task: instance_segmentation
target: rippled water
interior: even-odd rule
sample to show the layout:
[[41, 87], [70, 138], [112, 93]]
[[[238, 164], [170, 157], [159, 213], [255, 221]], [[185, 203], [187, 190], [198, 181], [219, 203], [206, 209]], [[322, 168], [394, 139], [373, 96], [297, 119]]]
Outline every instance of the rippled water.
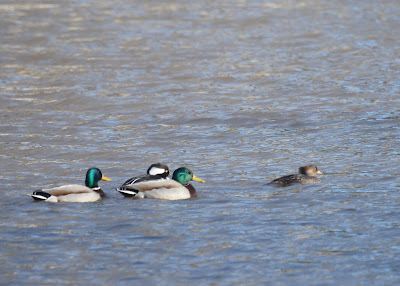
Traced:
[[[400, 32], [400, 5], [398, 1], [195, 1], [59, 1], [55, 3], [36, 1], [3, 1], [0, 5], [0, 117], [0, 145], [2, 197], [0, 216], [1, 242], [0, 263], [1, 285], [242, 285], [379, 284], [394, 285], [400, 282], [399, 179], [400, 57], [398, 36]], [[171, 170], [183, 165], [190, 167], [206, 184], [195, 183], [199, 198], [182, 201], [134, 200], [124, 198], [113, 189], [131, 176], [143, 173], [150, 164], [161, 161], [169, 164]], [[35, 189], [66, 183], [83, 183], [85, 171], [93, 165], [114, 181], [101, 183], [109, 198], [94, 204], [53, 204], [33, 201], [28, 195]], [[298, 167], [312, 162], [327, 174], [321, 177], [321, 184], [276, 188], [264, 184], [277, 177], [296, 172]]]

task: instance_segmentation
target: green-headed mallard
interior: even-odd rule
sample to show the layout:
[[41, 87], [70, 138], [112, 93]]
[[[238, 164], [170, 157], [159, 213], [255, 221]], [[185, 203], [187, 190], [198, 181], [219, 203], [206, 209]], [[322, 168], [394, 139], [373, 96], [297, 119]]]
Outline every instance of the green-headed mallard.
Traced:
[[191, 180], [199, 182], [205, 182], [205, 181], [196, 177], [190, 169], [182, 167], [174, 171], [172, 178], [172, 180], [162, 178], [158, 179], [138, 181], [133, 183], [129, 185], [124, 185], [116, 190], [125, 195], [128, 194], [137, 198], [152, 198], [170, 200], [175, 200], [188, 199], [192, 197], [196, 197], [197, 195], [195, 188], [190, 184]]
[[283, 187], [293, 185], [291, 184], [298, 183], [304, 184], [313, 183], [318, 183], [321, 181], [314, 175], [319, 174], [323, 174], [323, 172], [319, 171], [317, 167], [318, 166], [311, 165], [307, 166], [299, 167], [298, 174], [294, 174], [281, 177], [270, 182], [269, 184], [272, 184]]
[[110, 181], [112, 180], [105, 176], [104, 176], [98, 168], [91, 168], [86, 172], [85, 186], [76, 184], [65, 185], [58, 187], [48, 189], [44, 189], [33, 192], [32, 197], [36, 200], [42, 200], [52, 202], [94, 202], [99, 200], [106, 195], [105, 194], [98, 185], [99, 180]]

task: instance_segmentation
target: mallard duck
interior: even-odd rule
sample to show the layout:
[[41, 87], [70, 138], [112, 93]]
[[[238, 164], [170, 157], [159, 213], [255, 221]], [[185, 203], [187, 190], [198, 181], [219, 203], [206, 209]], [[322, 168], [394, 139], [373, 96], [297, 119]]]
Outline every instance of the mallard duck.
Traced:
[[[172, 180], [163, 179], [142, 181], [134, 183], [126, 187], [125, 192], [129, 189], [131, 195], [137, 198], [151, 198], [169, 200], [175, 200], [188, 199], [197, 196], [196, 190], [190, 183], [191, 180], [199, 182], [205, 182], [205, 181], [195, 176], [191, 170], [185, 167], [182, 167], [175, 170], [172, 177]], [[117, 190], [122, 193], [120, 189]]]
[[320, 181], [316, 176], [316, 174], [323, 174], [323, 172], [319, 171], [317, 167], [317, 166], [311, 165], [307, 166], [299, 167], [298, 174], [294, 174], [281, 177], [270, 182], [269, 184], [273, 184], [279, 186], [286, 187], [284, 186], [289, 186], [295, 183], [307, 184], [310, 183], [319, 183]]
[[36, 200], [42, 200], [52, 202], [94, 202], [99, 200], [106, 195], [105, 194], [98, 185], [99, 180], [110, 181], [112, 180], [105, 176], [104, 176], [98, 168], [91, 168], [86, 172], [85, 186], [77, 184], [65, 185], [58, 187], [47, 189], [38, 190], [32, 193], [32, 197]]

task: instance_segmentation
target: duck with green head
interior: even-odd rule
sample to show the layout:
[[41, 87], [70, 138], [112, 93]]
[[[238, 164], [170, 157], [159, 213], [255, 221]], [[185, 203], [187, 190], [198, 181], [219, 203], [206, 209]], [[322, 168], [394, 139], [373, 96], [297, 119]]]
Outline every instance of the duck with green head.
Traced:
[[197, 196], [197, 193], [195, 189], [190, 183], [190, 181], [205, 182], [205, 181], [195, 176], [191, 170], [185, 167], [180, 167], [173, 172], [172, 180], [163, 179], [143, 181], [131, 184], [128, 189], [135, 198], [151, 198], [169, 200], [179, 200], [192, 198]]
[[99, 180], [110, 181], [112, 180], [105, 176], [101, 172], [99, 168], [91, 168], [86, 172], [85, 186], [76, 184], [65, 185], [58, 187], [47, 189], [43, 189], [33, 192], [32, 197], [36, 200], [41, 200], [51, 202], [94, 202], [99, 200], [106, 195], [105, 194], [98, 185]]

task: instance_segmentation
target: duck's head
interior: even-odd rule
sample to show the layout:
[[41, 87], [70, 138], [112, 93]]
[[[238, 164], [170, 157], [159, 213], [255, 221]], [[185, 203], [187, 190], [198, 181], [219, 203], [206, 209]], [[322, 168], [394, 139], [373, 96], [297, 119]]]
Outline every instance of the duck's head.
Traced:
[[313, 177], [314, 176], [317, 174], [323, 174], [323, 172], [319, 171], [317, 167], [318, 166], [312, 165], [308, 165], [310, 166], [304, 166], [299, 168], [299, 174], [301, 174]]
[[173, 174], [172, 179], [180, 183], [185, 186], [188, 185], [191, 180], [198, 182], [205, 182], [205, 181], [195, 176], [191, 170], [185, 167], [181, 167], [177, 169], [176, 169]]
[[164, 178], [168, 177], [169, 173], [169, 169], [167, 165], [159, 163], [155, 163], [157, 164], [153, 164], [148, 168], [147, 173], [148, 174], [154, 176], [158, 176]]
[[90, 168], [87, 172], [86, 176], [85, 185], [90, 188], [94, 188], [98, 187], [98, 182], [101, 180], [107, 181], [111, 181], [111, 179], [103, 175], [99, 168]]

